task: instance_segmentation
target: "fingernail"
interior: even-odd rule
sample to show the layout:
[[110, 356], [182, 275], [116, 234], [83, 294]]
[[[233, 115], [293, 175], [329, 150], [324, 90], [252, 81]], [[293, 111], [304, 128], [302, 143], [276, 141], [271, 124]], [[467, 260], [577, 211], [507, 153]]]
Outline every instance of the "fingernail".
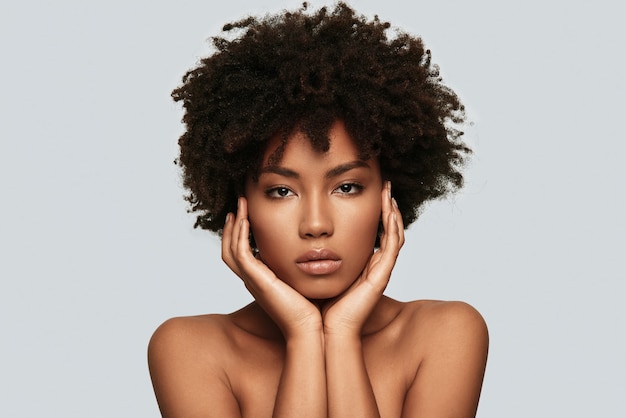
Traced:
[[230, 212], [228, 213], [227, 213], [225, 221], [225, 223], [228, 223], [231, 219], [232, 214]]
[[395, 208], [398, 208], [397, 202], [394, 197], [393, 199], [392, 197], [392, 203]]

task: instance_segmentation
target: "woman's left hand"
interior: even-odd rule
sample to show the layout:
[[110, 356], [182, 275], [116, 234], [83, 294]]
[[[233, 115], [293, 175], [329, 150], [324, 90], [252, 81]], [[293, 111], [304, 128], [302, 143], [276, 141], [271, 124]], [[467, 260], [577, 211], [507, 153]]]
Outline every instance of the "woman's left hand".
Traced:
[[373, 253], [361, 274], [353, 284], [341, 295], [321, 307], [325, 334], [360, 337], [362, 328], [366, 320], [380, 299], [388, 283], [400, 249], [404, 243], [404, 229], [401, 215], [396, 202], [391, 196], [391, 185], [388, 181], [382, 191], [382, 215], [383, 233], [380, 238], [380, 248]]

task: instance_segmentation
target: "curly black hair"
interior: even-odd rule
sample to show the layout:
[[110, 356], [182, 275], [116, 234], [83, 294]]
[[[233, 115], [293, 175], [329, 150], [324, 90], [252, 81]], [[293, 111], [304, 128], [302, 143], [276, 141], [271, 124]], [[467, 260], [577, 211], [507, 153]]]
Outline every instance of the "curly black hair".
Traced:
[[181, 167], [191, 211], [199, 212], [195, 226], [220, 233], [227, 213], [236, 211], [237, 197], [242, 194], [246, 177], [258, 170], [268, 139], [281, 134], [284, 142], [295, 129], [306, 134], [314, 148], [323, 153], [329, 149], [328, 131], [335, 120], [342, 120], [364, 158], [377, 157], [380, 163], [382, 178], [392, 182], [394, 194], [406, 227], [416, 219], [424, 202], [446, 195], [462, 186], [463, 178], [459, 170], [471, 151], [460, 139], [463, 132], [456, 127], [465, 120], [464, 108], [456, 94], [442, 82], [438, 66], [431, 63], [431, 52], [425, 49], [421, 39], [398, 30], [390, 37], [387, 33], [391, 24], [359, 15], [342, 1], [331, 10], [325, 7], [310, 13], [306, 3], [298, 10], [259, 18], [251, 17], [223, 26], [224, 35], [211, 38], [216, 51], [184, 75], [182, 85], [171, 93], [175, 101], [183, 101], [186, 130], [179, 139], [180, 155], [177, 161]]

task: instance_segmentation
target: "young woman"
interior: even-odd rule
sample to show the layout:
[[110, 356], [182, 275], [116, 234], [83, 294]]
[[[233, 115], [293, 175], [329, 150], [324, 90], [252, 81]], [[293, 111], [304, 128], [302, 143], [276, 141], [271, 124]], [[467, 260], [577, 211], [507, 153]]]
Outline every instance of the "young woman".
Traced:
[[187, 74], [173, 96], [184, 103], [186, 130], [180, 140], [180, 161], [192, 209], [199, 212], [196, 225], [222, 234], [222, 259], [243, 282], [256, 301], [234, 313], [170, 319], [157, 329], [149, 345], [149, 365], [155, 391], [163, 417], [470, 417], [475, 415], [487, 356], [488, 339], [485, 323], [475, 310], [465, 303], [432, 301], [399, 302], [383, 295], [404, 239], [404, 227], [415, 220], [423, 203], [461, 187], [462, 177], [458, 170], [468, 152], [453, 124], [463, 121], [463, 108], [455, 94], [443, 84], [419, 38], [401, 33], [391, 39], [385, 34], [390, 25], [356, 15], [348, 6], [340, 2], [332, 12], [324, 8], [312, 14], [303, 9], [261, 19], [249, 18], [223, 28], [240, 36], [214, 38], [215, 52]]

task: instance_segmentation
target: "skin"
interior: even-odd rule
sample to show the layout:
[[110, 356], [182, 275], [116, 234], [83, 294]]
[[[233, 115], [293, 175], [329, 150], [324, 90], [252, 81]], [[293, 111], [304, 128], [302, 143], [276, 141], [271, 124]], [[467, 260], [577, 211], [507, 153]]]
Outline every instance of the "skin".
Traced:
[[[222, 241], [222, 258], [254, 296], [255, 302], [230, 315], [207, 315], [169, 320], [157, 329], [149, 345], [149, 365], [157, 398], [163, 417], [471, 417], [475, 415], [487, 357], [488, 337], [483, 319], [471, 306], [458, 302], [420, 301], [401, 303], [383, 295], [404, 240], [402, 219], [391, 193], [391, 184], [382, 180], [377, 160], [360, 161], [357, 148], [341, 122], [337, 122], [330, 131], [330, 151], [321, 154], [311, 147], [306, 137], [298, 131], [289, 137], [282, 159], [276, 166], [268, 166], [268, 158], [281, 141], [276, 137], [268, 143], [258, 181], [249, 178], [235, 214], [227, 216]], [[332, 261], [310, 261], [307, 268], [302, 266], [302, 254], [324, 250], [332, 252]], [[384, 230], [378, 251], [373, 248], [380, 220]], [[251, 251], [248, 235], [252, 230], [259, 253]]]

